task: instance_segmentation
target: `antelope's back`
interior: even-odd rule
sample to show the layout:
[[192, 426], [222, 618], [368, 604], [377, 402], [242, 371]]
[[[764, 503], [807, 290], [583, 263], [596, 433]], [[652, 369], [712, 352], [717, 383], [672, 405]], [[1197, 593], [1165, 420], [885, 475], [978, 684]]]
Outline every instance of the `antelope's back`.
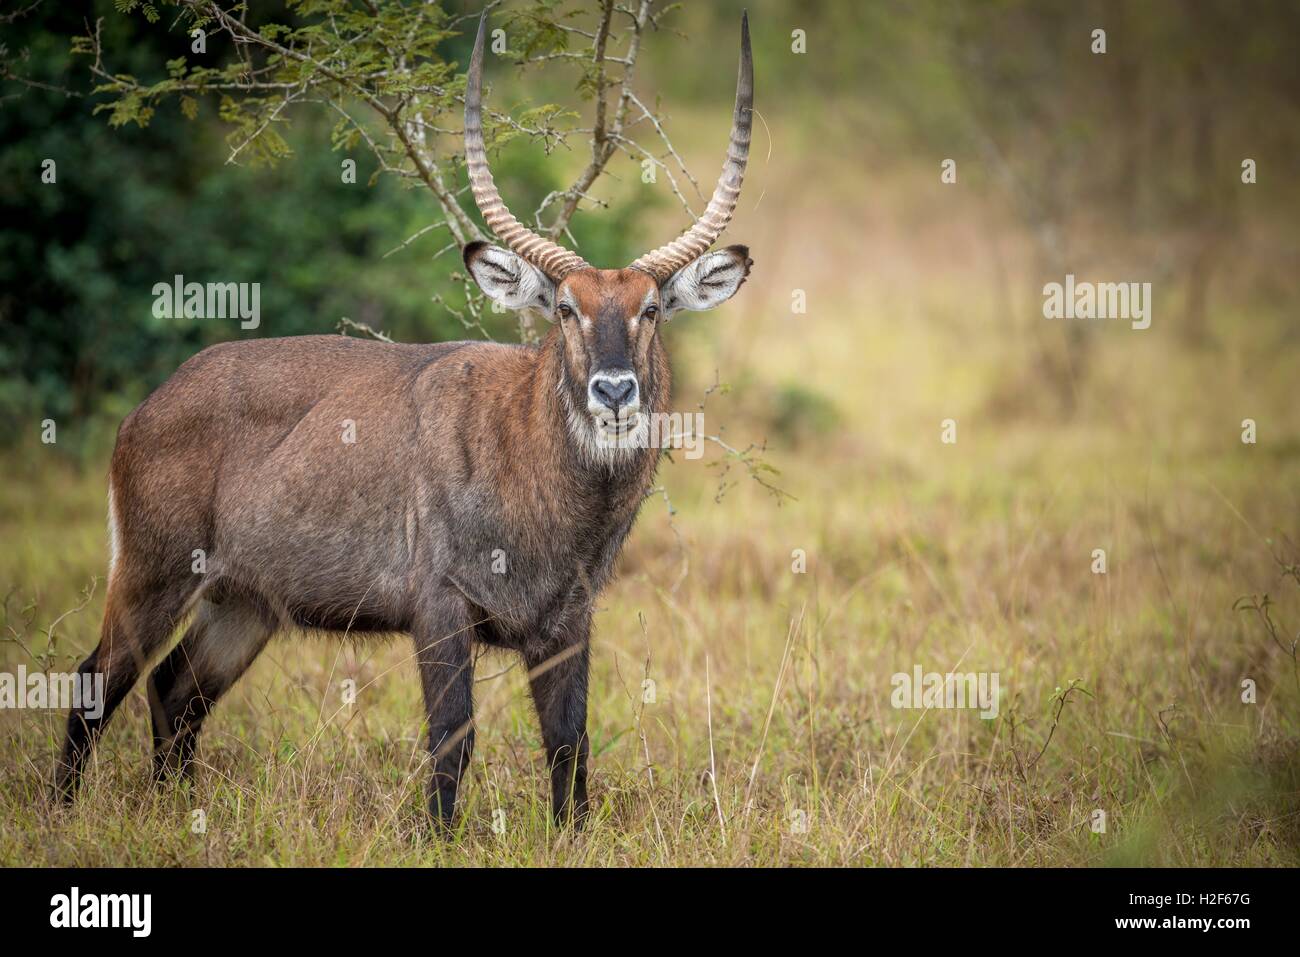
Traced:
[[153, 459], [184, 454], [190, 448], [198, 461], [240, 450], [252, 455], [280, 441], [309, 415], [314, 406], [331, 396], [367, 409], [379, 396], [391, 398], [430, 364], [469, 343], [414, 345], [393, 344], [335, 336], [298, 337], [246, 340], [210, 346], [188, 360], [125, 419], [119, 432], [116, 457], [125, 451]]
[[[261, 587], [336, 589], [334, 600], [352, 600], [358, 576], [342, 574], [369, 556], [380, 580], [373, 589], [380, 600], [395, 593], [412, 545], [409, 515], [403, 505], [410, 497], [419, 419], [432, 410], [414, 408], [412, 384], [441, 359], [473, 343], [398, 345], [331, 335], [239, 341], [210, 347], [187, 361], [121, 424], [110, 475], [115, 538], [129, 561], [188, 567], [193, 549], [202, 548], [215, 565], [208, 570]], [[314, 596], [302, 593], [297, 597], [310, 605]]]

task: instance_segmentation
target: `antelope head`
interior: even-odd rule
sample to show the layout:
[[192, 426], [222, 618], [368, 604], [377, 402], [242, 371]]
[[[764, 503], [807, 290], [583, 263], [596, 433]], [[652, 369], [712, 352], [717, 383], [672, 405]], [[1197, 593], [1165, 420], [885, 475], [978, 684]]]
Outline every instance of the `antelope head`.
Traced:
[[742, 17], [739, 73], [729, 148], [720, 178], [703, 216], [679, 238], [646, 254], [623, 269], [595, 269], [581, 257], [522, 225], [504, 204], [489, 169], [482, 131], [482, 68], [486, 14], [480, 24], [467, 79], [465, 123], [465, 156], [473, 195], [484, 220], [504, 247], [482, 242], [469, 243], [462, 254], [469, 273], [488, 298], [511, 310], [531, 309], [559, 324], [564, 340], [564, 382], [560, 387], [569, 397], [571, 423], [586, 416], [596, 437], [607, 440], [629, 434], [640, 421], [650, 354], [659, 326], [680, 310], [709, 310], [735, 295], [753, 264], [744, 245], [708, 251], [729, 223], [736, 207], [749, 153], [752, 126], [753, 72], [747, 16]]

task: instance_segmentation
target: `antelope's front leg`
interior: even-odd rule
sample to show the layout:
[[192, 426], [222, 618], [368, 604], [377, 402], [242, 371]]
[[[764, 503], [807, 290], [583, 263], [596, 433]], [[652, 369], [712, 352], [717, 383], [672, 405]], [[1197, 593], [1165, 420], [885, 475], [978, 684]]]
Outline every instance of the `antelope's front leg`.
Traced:
[[474, 743], [473, 710], [473, 670], [472, 649], [475, 627], [466, 604], [458, 597], [448, 595], [440, 597], [413, 632], [426, 707], [431, 765], [428, 803], [431, 816], [446, 828], [452, 821], [459, 783], [470, 761]]
[[568, 640], [551, 644], [545, 654], [538, 652], [524, 655], [529, 668], [531, 689], [537, 711], [551, 775], [553, 812], [556, 822], [562, 824], [572, 817], [573, 824], [580, 829], [588, 813], [587, 778], [588, 740], [586, 729], [588, 671], [589, 663], [589, 619], [577, 634], [568, 636]]

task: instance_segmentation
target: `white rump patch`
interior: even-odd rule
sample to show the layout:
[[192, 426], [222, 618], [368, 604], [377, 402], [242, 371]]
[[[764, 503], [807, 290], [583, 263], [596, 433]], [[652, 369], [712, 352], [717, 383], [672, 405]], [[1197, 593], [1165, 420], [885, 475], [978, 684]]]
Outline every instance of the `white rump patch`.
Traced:
[[109, 539], [109, 564], [108, 577], [111, 582], [119, 548], [119, 527], [117, 519], [114, 490], [110, 479], [108, 490], [108, 518], [107, 522]]

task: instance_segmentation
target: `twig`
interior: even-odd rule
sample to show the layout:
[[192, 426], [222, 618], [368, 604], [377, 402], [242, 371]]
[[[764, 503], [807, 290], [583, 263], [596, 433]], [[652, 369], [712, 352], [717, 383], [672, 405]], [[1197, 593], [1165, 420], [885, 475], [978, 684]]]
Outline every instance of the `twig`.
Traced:
[[341, 334], [346, 335], [345, 329], [352, 329], [362, 333], [368, 335], [377, 340], [388, 343], [395, 343], [395, 341], [383, 332], [375, 329], [367, 324], [354, 321], [346, 317], [341, 317], [337, 327]]

